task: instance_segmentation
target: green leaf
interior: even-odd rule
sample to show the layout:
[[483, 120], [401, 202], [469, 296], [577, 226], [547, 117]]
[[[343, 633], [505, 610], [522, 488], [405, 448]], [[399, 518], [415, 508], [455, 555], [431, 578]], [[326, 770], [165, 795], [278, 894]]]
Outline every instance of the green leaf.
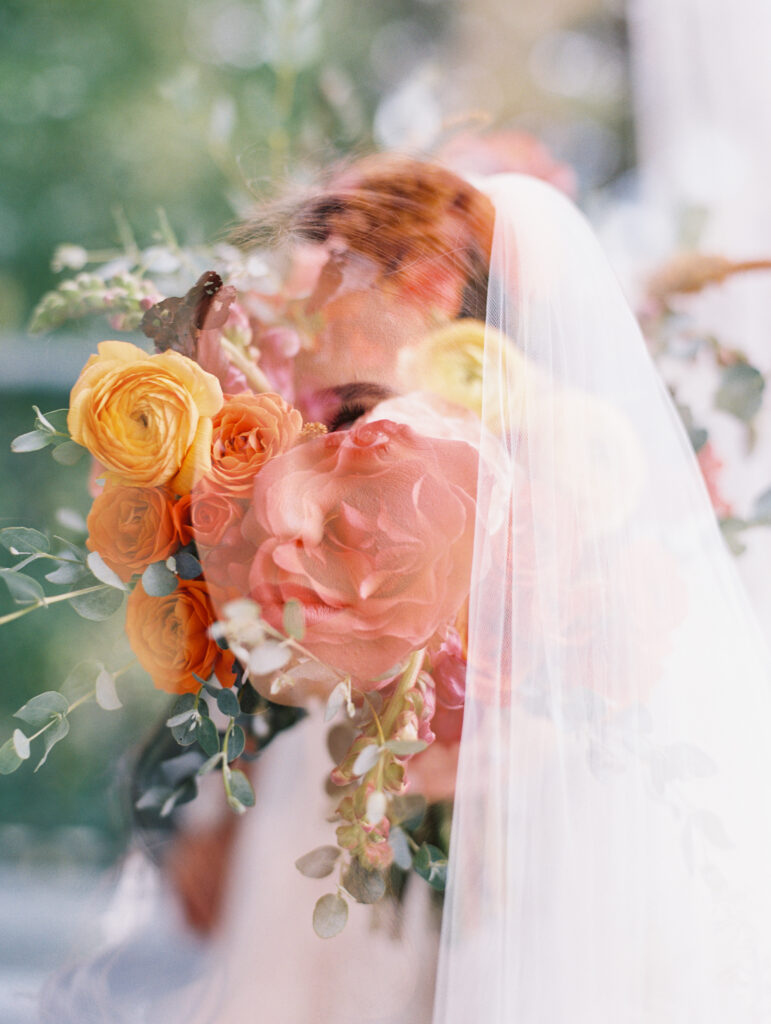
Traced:
[[197, 772], [198, 777], [209, 773], [220, 764], [222, 757], [221, 752], [217, 752], [207, 759], [200, 767]]
[[212, 756], [219, 752], [219, 738], [216, 726], [209, 717], [202, 717], [197, 727], [195, 737], [199, 745], [205, 754]]
[[175, 807], [193, 800], [197, 794], [197, 786], [194, 776], [184, 780], [171, 794], [162, 805], [159, 813], [162, 818], [168, 817]]
[[15, 453], [25, 453], [43, 449], [51, 443], [52, 439], [49, 433], [39, 430], [34, 430], [17, 436], [11, 442], [11, 451]]
[[384, 896], [386, 887], [384, 875], [379, 871], [366, 868], [355, 858], [345, 872], [342, 879], [344, 887], [358, 903], [371, 904], [378, 902]]
[[8, 527], [0, 530], [0, 543], [14, 555], [22, 555], [43, 552], [47, 554], [50, 550], [50, 543], [48, 537], [39, 531], [24, 527]]
[[394, 855], [394, 863], [403, 870], [407, 871], [411, 869], [412, 865], [412, 855], [406, 833], [398, 826], [390, 829], [388, 839]]
[[216, 692], [216, 700], [218, 708], [222, 714], [228, 717], [234, 717], [239, 714], [240, 708], [236, 694], [231, 688], [224, 688]]
[[348, 915], [348, 906], [346, 901], [337, 893], [323, 895], [315, 905], [313, 916], [313, 927], [316, 934], [322, 938], [331, 938], [341, 933], [347, 923]]
[[111, 587], [103, 590], [94, 591], [71, 598], [68, 603], [83, 618], [93, 621], [103, 621], [115, 614], [122, 605], [124, 596], [123, 592]]
[[339, 847], [327, 845], [316, 848], [295, 861], [295, 866], [302, 875], [311, 878], [321, 878], [326, 877], [332, 873], [342, 851]]
[[47, 691], [32, 698], [13, 715], [36, 728], [43, 725], [54, 715], [66, 715], [69, 709], [69, 702], [61, 693], [53, 691]]
[[352, 770], [354, 776], [360, 777], [366, 774], [375, 766], [380, 756], [380, 749], [377, 744], [373, 742], [363, 747], [356, 758], [353, 765]]
[[142, 585], [148, 596], [163, 597], [172, 594], [177, 588], [177, 577], [171, 572], [163, 561], [159, 561], [148, 566], [142, 575]]
[[23, 760], [27, 760], [30, 755], [30, 745], [28, 737], [18, 728], [14, 730], [12, 737], [12, 742], [17, 755]]
[[771, 524], [771, 487], [760, 495], [756, 500], [754, 504], [753, 513], [755, 519], [767, 521]]
[[101, 661], [90, 659], [77, 663], [71, 670], [62, 687], [62, 691], [73, 701], [83, 696], [94, 688], [98, 677], [105, 667]]
[[419, 740], [392, 740], [387, 742], [383, 745], [396, 756], [400, 757], [414, 755], [426, 749], [428, 745], [425, 741]]
[[228, 761], [231, 762], [240, 756], [243, 752], [245, 745], [245, 737], [244, 730], [239, 726], [235, 726], [230, 735], [228, 742]]
[[438, 847], [423, 842], [415, 855], [413, 862], [414, 869], [422, 877], [437, 891], [444, 891], [446, 885], [447, 867], [447, 857]]
[[76, 465], [87, 451], [84, 447], [70, 440], [65, 440], [53, 448], [52, 453], [53, 459], [62, 465], [69, 466]]
[[54, 410], [44, 413], [35, 404], [32, 407], [36, 415], [36, 425], [41, 429], [54, 433], [64, 434], [69, 436], [69, 431], [67, 423], [69, 410], [67, 408]]
[[43, 756], [34, 769], [35, 773], [44, 765], [52, 748], [62, 739], [67, 736], [70, 730], [69, 720], [64, 716], [57, 722], [45, 731], [42, 735], [45, 751]]
[[55, 570], [45, 575], [45, 579], [49, 582], [58, 585], [70, 585], [75, 583], [82, 579], [86, 574], [87, 570], [83, 564], [75, 561], [66, 561], [61, 563]]
[[142, 794], [137, 800], [134, 805], [137, 810], [159, 809], [169, 797], [172, 791], [170, 787], [157, 785], [151, 787]]
[[195, 579], [202, 575], [203, 570], [200, 561], [191, 553], [183, 549], [175, 554], [176, 573], [182, 579]]
[[404, 794], [392, 797], [389, 807], [389, 818], [394, 825], [401, 825], [406, 829], [411, 831], [419, 827], [423, 820], [427, 809], [427, 801], [421, 794]]
[[254, 806], [255, 802], [255, 793], [249, 780], [243, 772], [237, 769], [229, 770], [229, 777], [231, 794], [227, 800], [232, 809], [241, 814], [245, 808]]
[[765, 385], [763, 375], [754, 367], [746, 363], [737, 363], [725, 368], [721, 374], [720, 385], [715, 396], [715, 406], [746, 423], [752, 420], [761, 407]]
[[98, 581], [116, 589], [124, 591], [128, 589], [127, 585], [123, 582], [114, 570], [107, 566], [102, 557], [97, 551], [91, 551], [86, 558], [86, 564], [93, 575]]
[[298, 641], [302, 641], [305, 633], [305, 623], [304, 610], [302, 605], [297, 599], [291, 599], [283, 606], [283, 624], [286, 635]]
[[116, 688], [114, 675], [105, 669], [99, 675], [96, 680], [95, 687], [95, 698], [98, 705], [104, 710], [110, 711], [118, 709], [123, 706], [118, 696]]
[[8, 739], [0, 748], [0, 774], [7, 775], [12, 773], [18, 769], [22, 764], [22, 760], [17, 753], [12, 739]]
[[0, 572], [0, 576], [5, 582], [14, 603], [24, 605], [44, 603], [45, 596], [42, 586], [32, 577], [3, 568]]

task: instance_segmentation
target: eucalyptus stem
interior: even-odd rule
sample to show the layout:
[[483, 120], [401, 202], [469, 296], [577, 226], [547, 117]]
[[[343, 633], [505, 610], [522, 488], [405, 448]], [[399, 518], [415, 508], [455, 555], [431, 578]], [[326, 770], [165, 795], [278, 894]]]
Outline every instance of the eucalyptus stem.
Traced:
[[425, 656], [426, 649], [422, 648], [410, 655], [402, 675], [393, 694], [390, 699], [382, 718], [382, 726], [385, 736], [389, 735], [398, 716], [402, 699], [409, 690], [414, 686], [422, 667]]
[[47, 607], [51, 605], [93, 592], [109, 589], [108, 584], [98, 584], [78, 590], [50, 597], [45, 597], [26, 607], [0, 617], [0, 626], [7, 624], [20, 618], [40, 608]]

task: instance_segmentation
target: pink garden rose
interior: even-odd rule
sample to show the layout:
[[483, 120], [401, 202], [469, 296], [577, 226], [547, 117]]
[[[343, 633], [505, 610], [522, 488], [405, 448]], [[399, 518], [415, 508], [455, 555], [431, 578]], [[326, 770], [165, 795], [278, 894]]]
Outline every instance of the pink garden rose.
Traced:
[[280, 627], [284, 603], [297, 598], [305, 608], [305, 646], [322, 661], [352, 675], [365, 688], [379, 685], [378, 679], [455, 618], [469, 591], [474, 523], [477, 452], [465, 442], [422, 437], [407, 426], [385, 420], [359, 424], [350, 431], [320, 436], [269, 461], [256, 478], [253, 502], [243, 532], [257, 547], [250, 573], [251, 593], [268, 621]]

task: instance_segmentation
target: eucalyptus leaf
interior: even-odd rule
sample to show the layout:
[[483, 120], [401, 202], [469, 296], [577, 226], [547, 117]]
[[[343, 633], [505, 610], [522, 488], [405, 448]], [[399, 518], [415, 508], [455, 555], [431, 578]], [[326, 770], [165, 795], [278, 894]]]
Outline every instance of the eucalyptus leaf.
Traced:
[[340, 711], [346, 703], [349, 695], [349, 685], [345, 682], [340, 682], [334, 688], [330, 694], [326, 704], [324, 718], [325, 722], [331, 721]]
[[201, 748], [206, 755], [214, 755], [219, 753], [219, 738], [216, 726], [212, 722], [211, 718], [202, 716], [201, 720], [198, 724], [196, 729], [195, 738]]
[[118, 696], [116, 688], [114, 675], [105, 669], [98, 676], [95, 685], [95, 696], [97, 704], [104, 710], [110, 711], [118, 709], [123, 706]]
[[182, 784], [175, 789], [162, 805], [159, 813], [162, 818], [168, 817], [175, 807], [193, 800], [197, 794], [197, 786], [194, 778], [187, 778]]
[[407, 835], [399, 826], [390, 829], [388, 839], [390, 845], [393, 851], [395, 864], [404, 871], [410, 870], [412, 866], [412, 856]]
[[78, 534], [84, 535], [88, 532], [86, 520], [80, 512], [71, 508], [61, 508], [56, 511], [56, 519], [58, 523], [66, 529]]
[[416, 853], [413, 862], [413, 866], [416, 872], [428, 882], [436, 891], [444, 891], [446, 885], [447, 867], [447, 859], [445, 854], [437, 847], [427, 843], [423, 843]]
[[367, 904], [374, 904], [384, 897], [386, 887], [385, 878], [380, 871], [365, 868], [358, 859], [354, 859], [345, 871], [342, 881], [346, 890], [358, 903]]
[[4, 581], [14, 602], [21, 605], [38, 604], [44, 603], [45, 594], [39, 582], [32, 577], [3, 568], [0, 572], [0, 576]]
[[754, 504], [753, 513], [755, 519], [765, 521], [771, 522], [771, 487], [760, 495], [756, 500]]
[[203, 570], [200, 561], [191, 553], [183, 549], [178, 551], [175, 557], [175, 562], [176, 572], [179, 577], [186, 580], [195, 579], [202, 575]]
[[245, 745], [245, 737], [244, 730], [239, 726], [235, 726], [230, 735], [228, 742], [228, 748], [227, 753], [229, 762], [233, 761], [243, 753]]
[[230, 787], [233, 800], [241, 805], [242, 809], [248, 807], [254, 806], [255, 800], [255, 794], [251, 784], [245, 773], [238, 769], [229, 770]]
[[104, 621], [116, 613], [123, 603], [123, 592], [112, 587], [108, 587], [70, 598], [69, 603], [79, 616], [91, 621]]
[[8, 739], [0, 748], [0, 774], [7, 775], [12, 773], [18, 769], [23, 763], [16, 750], [12, 739]]
[[51, 454], [55, 461], [62, 465], [71, 466], [79, 462], [87, 450], [82, 446], [70, 440], [65, 440], [58, 444], [54, 447]]
[[151, 787], [142, 794], [137, 800], [134, 805], [137, 810], [141, 810], [158, 809], [162, 806], [172, 793], [171, 787], [155, 785]]
[[43, 726], [53, 715], [65, 715], [69, 709], [69, 702], [62, 694], [54, 691], [47, 691], [32, 698], [13, 714], [17, 718], [35, 727]]
[[341, 848], [330, 845], [324, 845], [313, 850], [299, 858], [295, 862], [295, 866], [302, 875], [311, 878], [321, 878], [326, 877], [332, 873], [341, 853]]
[[753, 366], [740, 362], [725, 368], [722, 372], [719, 387], [715, 395], [715, 406], [746, 423], [752, 420], [761, 407], [765, 385], [763, 375]]
[[362, 748], [355, 760], [352, 769], [353, 775], [359, 777], [364, 775], [374, 767], [380, 756], [380, 749], [377, 744], [373, 742]]
[[236, 693], [230, 688], [224, 688], [216, 692], [216, 698], [217, 706], [221, 713], [228, 717], [234, 717], [239, 714], [240, 708]]
[[727, 849], [733, 848], [735, 844], [730, 838], [721, 819], [714, 813], [707, 810], [701, 809], [693, 812], [688, 819], [691, 825], [701, 833], [707, 841], [718, 848]]
[[190, 708], [176, 714], [167, 719], [165, 723], [167, 727], [172, 728], [185, 724], [197, 718], [197, 712], [194, 708]]
[[50, 543], [48, 537], [39, 531], [24, 527], [7, 527], [0, 530], [0, 544], [12, 553], [19, 555], [30, 554], [42, 552], [48, 553], [50, 549]]
[[33, 405], [32, 407], [36, 414], [36, 419], [38, 427], [53, 433], [63, 434], [69, 436], [69, 431], [67, 423], [69, 410], [65, 408], [50, 411], [43, 413], [37, 406]]
[[427, 809], [427, 801], [422, 795], [409, 793], [395, 796], [391, 799], [389, 809], [389, 818], [394, 825], [402, 825], [409, 830], [413, 830], [419, 827], [423, 820]]
[[100, 673], [106, 669], [102, 662], [94, 659], [89, 659], [78, 663], [71, 669], [62, 687], [63, 691], [73, 700], [82, 696], [95, 687], [96, 681]]
[[303, 606], [297, 599], [291, 599], [283, 606], [283, 624], [286, 635], [298, 641], [302, 641], [305, 633], [305, 618]]
[[250, 652], [248, 662], [248, 672], [254, 676], [266, 676], [278, 671], [286, 665], [291, 659], [291, 651], [277, 641], [267, 640], [257, 646]]
[[182, 753], [162, 761], [159, 766], [165, 780], [171, 787], [177, 787], [186, 779], [196, 775], [203, 761], [200, 752], [189, 749]]
[[202, 776], [207, 774], [219, 765], [222, 759], [222, 755], [221, 752], [217, 752], [208, 758], [199, 768], [197, 772], [198, 776]]
[[76, 583], [84, 577], [87, 571], [84, 565], [78, 562], [66, 560], [61, 563], [57, 568], [45, 575], [45, 579], [49, 582], [58, 585], [68, 585]]
[[43, 756], [34, 769], [35, 773], [44, 765], [50, 752], [57, 743], [68, 735], [70, 728], [69, 721], [65, 716], [47, 729], [42, 735], [45, 751]]
[[15, 453], [26, 453], [42, 449], [49, 445], [52, 441], [51, 434], [37, 429], [17, 436], [11, 442], [11, 451]]
[[17, 755], [23, 760], [27, 760], [30, 756], [30, 745], [28, 737], [18, 728], [12, 733], [12, 742]]
[[164, 597], [173, 593], [177, 588], [178, 581], [174, 573], [169, 570], [163, 560], [151, 564], [146, 568], [141, 578], [143, 587], [148, 596], [157, 597]]
[[384, 746], [396, 756], [400, 757], [413, 755], [419, 753], [427, 748], [428, 744], [424, 741], [420, 740], [392, 740], [386, 742]]
[[316, 903], [313, 914], [313, 927], [316, 934], [322, 938], [331, 938], [343, 931], [348, 919], [348, 904], [338, 893], [323, 895]]
[[128, 589], [126, 584], [121, 580], [117, 573], [106, 564], [100, 554], [96, 551], [92, 551], [87, 556], [86, 563], [93, 576], [100, 582], [117, 589], [124, 591]]

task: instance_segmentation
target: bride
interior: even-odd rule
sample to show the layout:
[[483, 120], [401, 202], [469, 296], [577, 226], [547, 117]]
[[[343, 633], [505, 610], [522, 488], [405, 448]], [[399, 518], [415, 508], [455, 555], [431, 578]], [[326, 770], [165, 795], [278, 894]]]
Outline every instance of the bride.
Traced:
[[[766, 1024], [771, 1017], [771, 813], [765, 787], [771, 775], [769, 661], [720, 535], [687, 436], [645, 350], [637, 325], [588, 225], [567, 199], [540, 181], [513, 174], [467, 183], [435, 166], [390, 157], [354, 165], [289, 213], [289, 231], [298, 252], [318, 256], [309, 313], [326, 316], [322, 345], [297, 357], [294, 402], [333, 430], [414, 415], [417, 403], [435, 435], [471, 443], [479, 463], [469, 596], [462, 734], [412, 758], [416, 781], [433, 788], [455, 775], [448, 882], [440, 925], [428, 886], [412, 875], [401, 900], [351, 908], [346, 931], [322, 940], [310, 930], [311, 905], [327, 884], [302, 877], [293, 861], [334, 834], [327, 818], [334, 805], [323, 788], [325, 727], [311, 697], [309, 717], [274, 741], [255, 768], [256, 806], [237, 836], [219, 930], [195, 984], [173, 994], [147, 1020], [214, 1022], [436, 1024], [693, 1024]], [[436, 308], [455, 321], [450, 332], [429, 330]], [[265, 237], [260, 220], [242, 240]]]

